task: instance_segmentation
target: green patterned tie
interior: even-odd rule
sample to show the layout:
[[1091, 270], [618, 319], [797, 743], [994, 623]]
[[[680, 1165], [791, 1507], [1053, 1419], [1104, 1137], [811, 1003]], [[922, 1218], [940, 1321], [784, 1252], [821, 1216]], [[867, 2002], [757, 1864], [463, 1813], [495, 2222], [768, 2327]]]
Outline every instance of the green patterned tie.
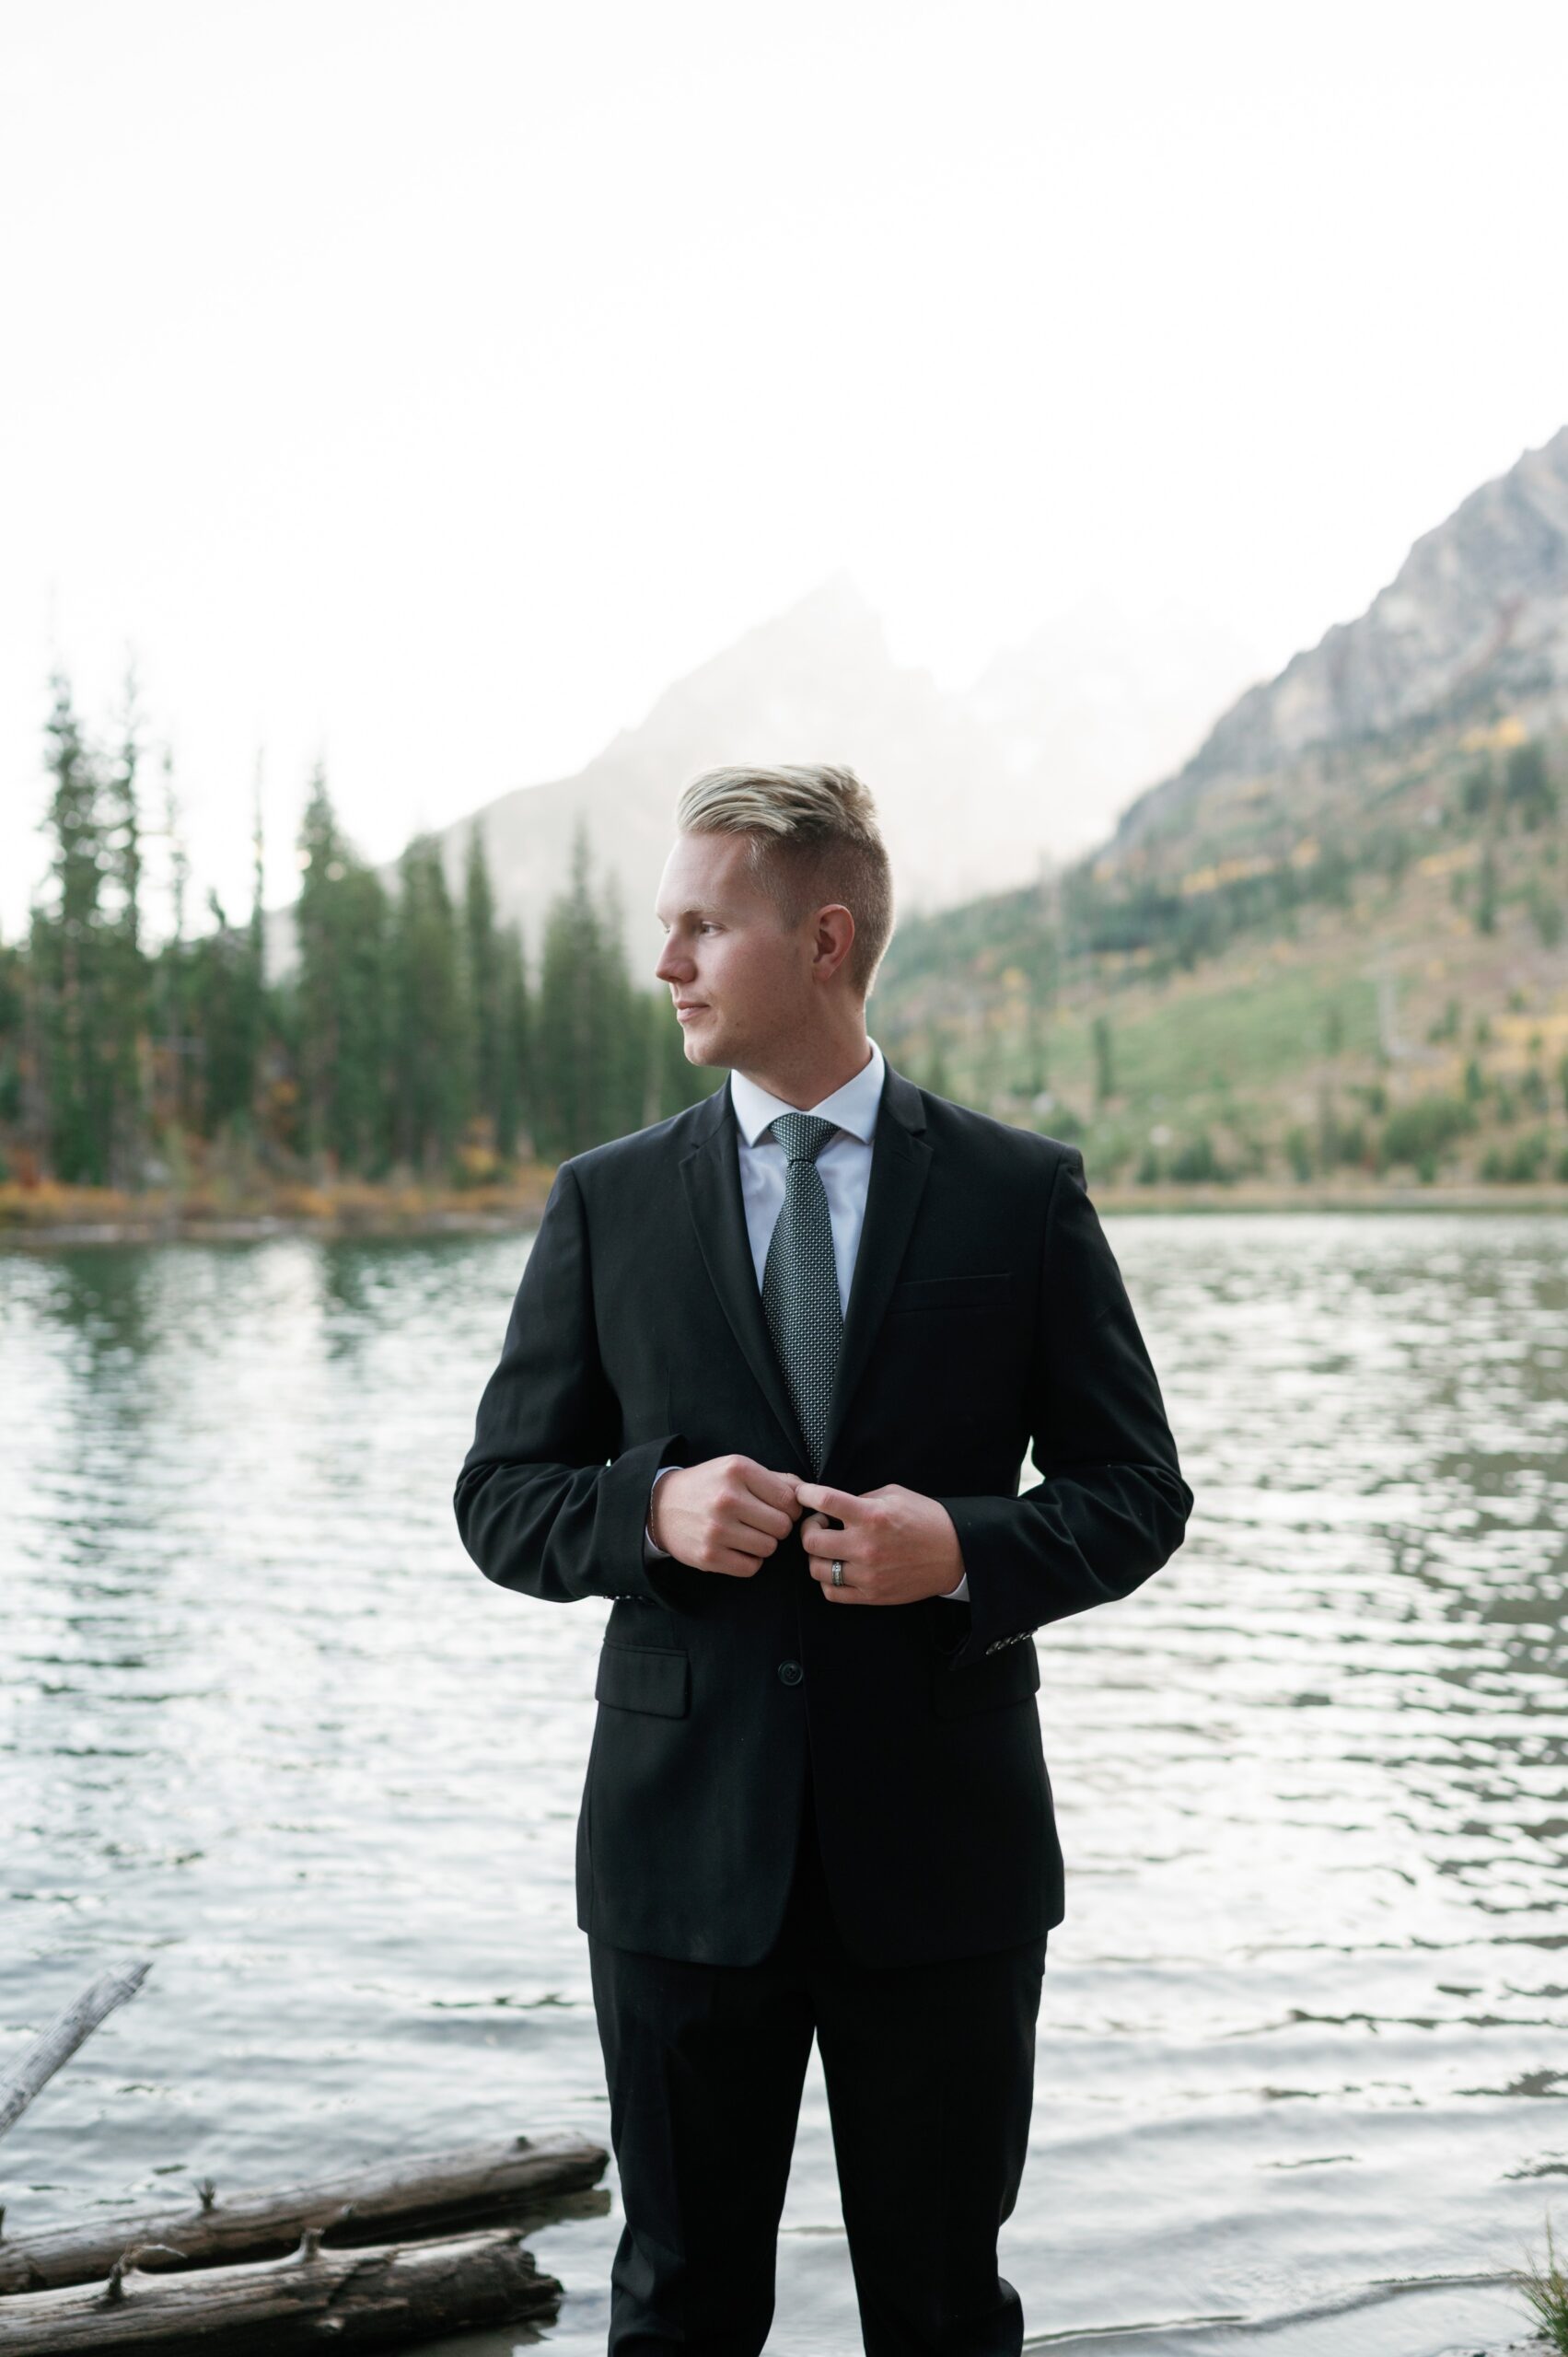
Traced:
[[838, 1366], [843, 1325], [829, 1206], [816, 1158], [838, 1125], [824, 1118], [794, 1112], [775, 1117], [770, 1127], [788, 1155], [784, 1199], [769, 1242], [763, 1271], [762, 1299], [766, 1319], [816, 1476], [825, 1457], [829, 1411]]

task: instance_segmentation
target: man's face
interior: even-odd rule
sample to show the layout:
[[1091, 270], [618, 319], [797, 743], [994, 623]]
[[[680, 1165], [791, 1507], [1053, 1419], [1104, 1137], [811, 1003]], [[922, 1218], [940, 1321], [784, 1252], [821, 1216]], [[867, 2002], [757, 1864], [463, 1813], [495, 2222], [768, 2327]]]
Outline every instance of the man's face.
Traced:
[[689, 1063], [738, 1068], [767, 1063], [772, 1053], [809, 1027], [819, 1012], [810, 978], [815, 934], [809, 915], [787, 930], [775, 906], [751, 879], [746, 869], [747, 839], [731, 833], [679, 833], [663, 869], [654, 910], [666, 935], [655, 975], [669, 986]]

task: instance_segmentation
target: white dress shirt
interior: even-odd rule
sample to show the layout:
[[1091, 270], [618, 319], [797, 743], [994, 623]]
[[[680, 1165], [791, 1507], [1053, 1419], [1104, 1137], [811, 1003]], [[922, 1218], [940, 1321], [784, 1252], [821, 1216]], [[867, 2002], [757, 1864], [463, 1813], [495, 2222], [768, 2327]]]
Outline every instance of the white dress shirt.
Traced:
[[[798, 1109], [774, 1097], [739, 1071], [731, 1071], [729, 1086], [739, 1134], [738, 1154], [741, 1190], [758, 1286], [761, 1291], [770, 1239], [784, 1198], [787, 1158], [783, 1144], [770, 1133], [770, 1125], [779, 1115], [804, 1110], [838, 1125], [815, 1159], [829, 1205], [841, 1304], [846, 1309], [864, 1218], [877, 1114], [884, 1082], [885, 1058], [874, 1039], [866, 1064], [846, 1083], [810, 1109]], [[645, 1533], [645, 1559], [657, 1561], [669, 1553]], [[967, 1573], [954, 1589], [944, 1593], [947, 1600], [968, 1599]], [[653, 1487], [667, 1473], [678, 1469], [665, 1466], [655, 1477]]]

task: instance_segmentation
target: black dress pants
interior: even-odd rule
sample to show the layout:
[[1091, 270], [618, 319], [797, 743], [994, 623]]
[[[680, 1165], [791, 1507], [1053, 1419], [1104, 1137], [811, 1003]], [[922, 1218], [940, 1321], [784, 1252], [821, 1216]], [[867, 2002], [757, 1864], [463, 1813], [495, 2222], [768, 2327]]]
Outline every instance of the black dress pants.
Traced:
[[760, 2357], [773, 2316], [777, 2237], [812, 2035], [819, 2040], [865, 2357], [1018, 2357], [1024, 2328], [1020, 2302], [997, 2268], [997, 2233], [1017, 2200], [1032, 2103], [1035, 2033], [1047, 1941], [935, 1963], [874, 1968], [854, 1961], [837, 1934], [823, 1880], [808, 1780], [799, 1854], [783, 1932], [772, 1953], [751, 1967], [708, 1966], [587, 1943], [625, 2221], [611, 2269], [610, 2357]]

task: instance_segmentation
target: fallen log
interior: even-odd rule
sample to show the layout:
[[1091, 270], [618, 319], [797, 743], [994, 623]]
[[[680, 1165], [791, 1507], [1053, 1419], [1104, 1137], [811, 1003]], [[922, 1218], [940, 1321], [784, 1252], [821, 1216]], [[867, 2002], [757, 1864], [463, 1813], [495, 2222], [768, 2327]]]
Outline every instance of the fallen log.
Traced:
[[147, 1958], [102, 1975], [56, 2017], [18, 2062], [6, 2081], [0, 2084], [0, 2135], [17, 2119], [43, 2085], [108, 2014], [137, 1991], [153, 1961]]
[[166, 2273], [140, 2268], [134, 2248], [102, 2282], [0, 2298], [0, 2352], [5, 2357], [98, 2357], [98, 2352], [141, 2352], [141, 2357], [304, 2357], [304, 2352], [383, 2351], [452, 2331], [556, 2316], [563, 2291], [510, 2230], [343, 2252], [323, 2250], [319, 2233], [311, 2229], [288, 2258]]
[[141, 2272], [260, 2260], [290, 2252], [308, 2230], [330, 2236], [331, 2247], [341, 2249], [523, 2218], [595, 2183], [608, 2164], [606, 2148], [583, 2139], [561, 2134], [535, 2140], [520, 2135], [507, 2140], [401, 2158], [299, 2187], [219, 2200], [211, 2179], [197, 2184], [198, 2208], [101, 2218], [86, 2228], [58, 2229], [0, 2243], [0, 2295], [15, 2295], [104, 2280], [129, 2247], [145, 2245]]

